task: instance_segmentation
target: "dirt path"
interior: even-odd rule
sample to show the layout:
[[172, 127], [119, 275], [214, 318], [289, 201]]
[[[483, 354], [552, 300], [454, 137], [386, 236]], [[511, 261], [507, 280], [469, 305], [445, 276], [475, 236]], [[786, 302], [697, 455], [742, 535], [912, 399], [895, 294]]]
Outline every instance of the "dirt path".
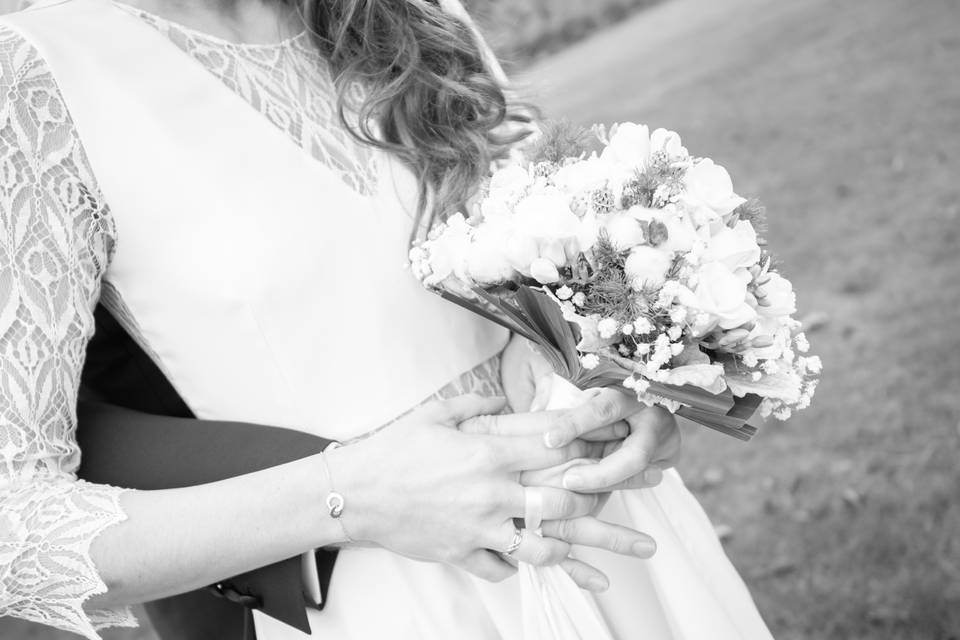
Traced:
[[823, 312], [828, 324], [811, 338], [827, 369], [813, 408], [786, 426], [772, 424], [747, 448], [699, 430], [690, 434], [683, 471], [716, 520], [734, 527], [728, 550], [747, 578], [778, 638], [897, 638], [915, 640], [960, 638], [960, 506], [960, 470], [960, 258], [960, 3], [956, 0], [671, 0], [537, 64], [524, 76], [549, 114], [585, 122], [631, 120], [677, 129], [690, 149], [728, 166], [741, 193], [762, 197], [771, 212], [770, 241], [799, 290], [801, 312]]

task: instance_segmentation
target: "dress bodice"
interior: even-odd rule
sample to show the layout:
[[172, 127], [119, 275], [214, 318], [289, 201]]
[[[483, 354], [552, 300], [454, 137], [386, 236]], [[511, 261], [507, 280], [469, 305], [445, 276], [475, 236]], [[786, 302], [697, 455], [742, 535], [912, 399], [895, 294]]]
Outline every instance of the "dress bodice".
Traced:
[[[0, 615], [21, 616], [93, 637], [98, 626], [133, 623], [128, 611], [84, 612], [82, 602], [105, 589], [89, 556], [89, 544], [106, 528], [124, 519], [119, 489], [76, 481], [75, 405], [84, 350], [94, 329], [92, 311], [100, 296], [148, 351], [200, 417], [235, 419], [294, 427], [345, 439], [381, 425], [430, 395], [497, 389], [495, 359], [506, 336], [421, 291], [403, 265], [415, 185], [404, 167], [354, 140], [338, 120], [330, 71], [304, 34], [273, 45], [236, 45], [108, 0], [40, 2], [36, 9], [0, 19], [0, 64], [4, 93], [0, 101], [0, 342], [3, 375], [0, 379], [0, 567]], [[357, 417], [358, 400], [338, 389], [363, 389], [365, 400], [382, 393], [392, 401], [358, 403], [377, 410]], [[105, 50], [98, 32], [129, 34], [122, 55]], [[71, 40], [77, 10], [91, 25], [81, 40]], [[54, 570], [57, 554], [70, 557], [70, 575]], [[187, 106], [200, 103], [205, 120], [189, 121]], [[334, 412], [323, 411], [329, 397], [341, 402]], [[176, 70], [157, 68], [154, 52]], [[450, 345], [465, 345], [466, 353], [450, 354]], [[112, 32], [98, 18], [109, 17]]]

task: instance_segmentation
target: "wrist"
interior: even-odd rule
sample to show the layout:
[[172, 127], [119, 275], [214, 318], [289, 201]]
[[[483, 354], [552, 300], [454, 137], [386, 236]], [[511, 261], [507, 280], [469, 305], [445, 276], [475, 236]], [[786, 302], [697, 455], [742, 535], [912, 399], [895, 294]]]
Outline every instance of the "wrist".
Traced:
[[[357, 451], [357, 444], [343, 447], [338, 447], [323, 454], [325, 460], [320, 464], [326, 464], [327, 476], [324, 484], [328, 484], [320, 501], [326, 518], [338, 526], [344, 534], [345, 541], [356, 542], [374, 542], [372, 522], [375, 505], [375, 495], [368, 479], [371, 474], [365, 472]], [[335, 519], [327, 502], [333, 494], [338, 494], [343, 500], [341, 513]]]

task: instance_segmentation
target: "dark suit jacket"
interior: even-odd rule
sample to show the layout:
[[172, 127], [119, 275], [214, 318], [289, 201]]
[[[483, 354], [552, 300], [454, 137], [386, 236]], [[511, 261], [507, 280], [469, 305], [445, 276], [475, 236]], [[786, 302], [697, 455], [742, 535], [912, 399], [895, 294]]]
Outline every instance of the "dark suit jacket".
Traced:
[[[77, 434], [83, 457], [78, 476], [88, 481], [144, 490], [185, 487], [216, 481], [264, 469], [321, 452], [330, 441], [294, 430], [239, 423], [197, 420], [167, 379], [102, 304], [95, 311], [96, 333], [88, 348], [81, 384]], [[254, 637], [249, 609], [256, 608], [305, 632], [309, 632], [299, 556], [238, 576], [226, 577], [213, 587], [146, 604], [151, 621], [163, 640], [249, 639]], [[317, 562], [324, 603], [337, 551], [317, 551]]]

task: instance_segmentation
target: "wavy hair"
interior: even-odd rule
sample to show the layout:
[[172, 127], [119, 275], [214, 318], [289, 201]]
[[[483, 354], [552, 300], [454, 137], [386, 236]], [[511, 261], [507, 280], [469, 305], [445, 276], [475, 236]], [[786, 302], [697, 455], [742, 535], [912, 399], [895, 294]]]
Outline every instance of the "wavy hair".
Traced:
[[[293, 0], [298, 2], [302, 17], [316, 45], [331, 64], [338, 89], [340, 118], [353, 135], [363, 142], [395, 154], [415, 173], [419, 184], [418, 222], [430, 224], [437, 217], [444, 218], [461, 207], [482, 183], [492, 161], [503, 156], [509, 147], [530, 134], [527, 127], [500, 127], [508, 122], [529, 123], [529, 107], [510, 103], [488, 63], [482, 45], [471, 26], [443, 10], [436, 0]], [[348, 89], [356, 80], [366, 87], [365, 97], [359, 105], [350, 105]], [[346, 116], [348, 107], [356, 110], [359, 124], [352, 125]], [[379, 124], [379, 134], [371, 129], [369, 121]]]

